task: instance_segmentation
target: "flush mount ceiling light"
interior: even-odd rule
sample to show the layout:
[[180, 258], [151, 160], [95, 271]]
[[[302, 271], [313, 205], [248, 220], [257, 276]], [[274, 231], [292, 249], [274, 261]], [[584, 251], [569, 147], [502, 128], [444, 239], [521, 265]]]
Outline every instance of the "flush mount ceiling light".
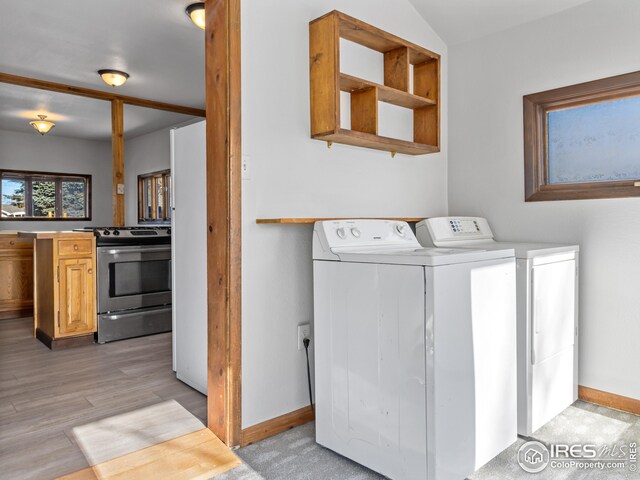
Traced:
[[45, 115], [38, 115], [40, 120], [33, 121], [29, 123], [36, 131], [42, 135], [47, 134], [54, 126], [55, 128], [55, 123], [46, 120], [47, 116]]
[[110, 69], [105, 69], [97, 71], [101, 77], [104, 82], [113, 87], [117, 87], [123, 85], [127, 80], [130, 76], [126, 72]]
[[204, 30], [205, 28], [205, 5], [201, 2], [190, 4], [186, 9], [186, 14], [188, 15], [195, 25]]

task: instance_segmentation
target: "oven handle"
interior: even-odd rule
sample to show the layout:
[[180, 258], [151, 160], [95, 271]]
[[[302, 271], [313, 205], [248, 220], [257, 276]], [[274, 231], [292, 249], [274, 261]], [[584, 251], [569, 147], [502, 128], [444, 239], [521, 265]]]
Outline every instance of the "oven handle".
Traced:
[[117, 248], [106, 250], [102, 250], [101, 253], [110, 255], [114, 255], [122, 253], [141, 253], [164, 252], [170, 252], [171, 248], [170, 246], [166, 246], [162, 247], [147, 247], [132, 249], [117, 249]]

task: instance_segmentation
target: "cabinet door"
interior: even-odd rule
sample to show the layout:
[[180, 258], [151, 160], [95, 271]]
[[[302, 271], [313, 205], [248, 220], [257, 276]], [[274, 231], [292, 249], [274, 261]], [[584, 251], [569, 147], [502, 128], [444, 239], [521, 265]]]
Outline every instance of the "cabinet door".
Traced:
[[0, 290], [0, 312], [25, 310], [31, 308], [33, 304], [33, 260], [32, 255], [21, 255], [17, 254], [5, 255], [0, 251], [0, 277], [3, 281]]
[[93, 260], [89, 258], [81, 258], [77, 259], [61, 259], [58, 264], [59, 272], [59, 305], [58, 336], [62, 337], [89, 333], [95, 331], [96, 316], [95, 301], [95, 281]]

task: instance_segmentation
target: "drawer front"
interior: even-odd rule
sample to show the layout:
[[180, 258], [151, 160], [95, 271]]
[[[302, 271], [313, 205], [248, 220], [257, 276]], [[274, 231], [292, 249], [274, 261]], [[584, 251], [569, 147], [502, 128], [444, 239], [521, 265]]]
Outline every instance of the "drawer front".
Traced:
[[93, 253], [93, 243], [91, 239], [80, 239], [76, 240], [58, 240], [58, 256], [91, 256]]
[[0, 250], [17, 250], [15, 249], [24, 250], [32, 250], [32, 241], [23, 238], [11, 237], [5, 237], [0, 239]]

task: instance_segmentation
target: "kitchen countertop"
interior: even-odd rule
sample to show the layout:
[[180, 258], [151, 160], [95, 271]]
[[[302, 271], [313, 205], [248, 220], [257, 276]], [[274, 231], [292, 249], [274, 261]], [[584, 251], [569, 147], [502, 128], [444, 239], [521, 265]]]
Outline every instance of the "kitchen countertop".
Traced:
[[93, 232], [86, 232], [64, 231], [34, 231], [30, 232], [24, 231], [19, 231], [17, 236], [21, 238], [36, 239], [43, 239], [86, 238], [93, 238], [94, 236]]

